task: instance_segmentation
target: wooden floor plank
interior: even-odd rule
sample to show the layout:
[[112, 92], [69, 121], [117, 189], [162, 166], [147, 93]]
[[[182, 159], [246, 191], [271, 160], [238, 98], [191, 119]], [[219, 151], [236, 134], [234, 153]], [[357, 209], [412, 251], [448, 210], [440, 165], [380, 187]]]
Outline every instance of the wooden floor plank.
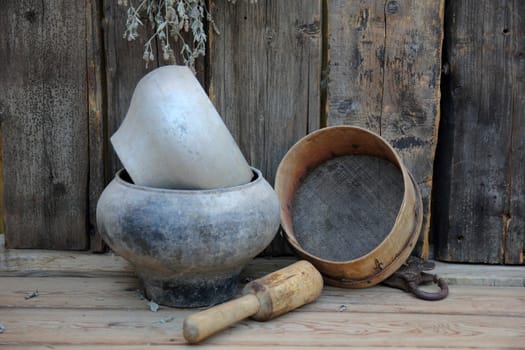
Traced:
[[[251, 320], [244, 321], [205, 341], [204, 345], [293, 346], [351, 346], [372, 347], [376, 346], [409, 347], [430, 347], [442, 344], [449, 347], [500, 348], [522, 349], [525, 342], [525, 318], [516, 317], [470, 316], [444, 315], [435, 318], [425, 314], [395, 314], [373, 313], [326, 313], [312, 312], [306, 313], [293, 312], [272, 321], [259, 323]], [[136, 310], [59, 310], [51, 309], [39, 312], [29, 309], [15, 309], [1, 309], [3, 323], [6, 328], [0, 339], [0, 344], [82, 344], [115, 345], [166, 344], [185, 344], [180, 332], [182, 321], [189, 311], [179, 311], [162, 310], [156, 313]]]
[[[433, 303], [420, 300], [399, 290], [381, 286], [365, 289], [351, 290], [325, 286], [322, 296], [315, 302], [297, 311], [304, 312], [339, 312], [344, 309], [349, 312], [372, 313], [376, 312], [395, 313], [418, 313], [464, 315], [501, 315], [525, 317], [525, 288], [501, 287], [495, 288], [471, 286], [451, 286], [449, 298]], [[140, 286], [136, 278], [124, 277], [79, 278], [74, 277], [0, 277], [0, 307], [34, 308], [125, 309], [148, 310], [147, 301], [142, 299], [139, 291]], [[26, 299], [33, 291], [38, 291], [38, 297]]]
[[[289, 349], [317, 348], [344, 349], [441, 349], [445, 347], [456, 349], [522, 349], [525, 342], [525, 289], [523, 285], [525, 267], [501, 267], [446, 264], [437, 263], [436, 271], [452, 282], [448, 299], [437, 302], [421, 301], [404, 292], [382, 286], [356, 290], [343, 289], [326, 286], [317, 301], [272, 321], [263, 323], [246, 320], [205, 341], [202, 349], [265, 349], [269, 347]], [[118, 256], [51, 251], [7, 250], [0, 249], [0, 323], [6, 328], [0, 335], [0, 347], [22, 350], [49, 349], [99, 349], [120, 350], [180, 348], [190, 349], [181, 336], [182, 320], [195, 310], [161, 307], [158, 312], [151, 312], [147, 304], [137, 291], [140, 286], [131, 266]], [[292, 263], [295, 258], [256, 259], [245, 268], [239, 285]], [[38, 296], [30, 299], [25, 297], [38, 290]], [[486, 287], [509, 284], [517, 287]]]
[[[37, 250], [10, 250], [4, 248], [4, 235], [0, 234], [0, 276], [70, 276], [85, 277], [134, 275], [134, 269], [125, 259], [113, 254], [94, 254], [83, 252], [76, 252]], [[471, 264], [455, 264], [436, 262], [436, 269], [432, 271], [441, 276], [451, 285], [499, 286], [520, 287], [525, 287], [525, 266], [498, 266]], [[276, 258], [259, 258], [255, 259], [247, 265], [242, 274], [243, 278], [253, 279], [293, 263], [297, 259], [293, 257], [280, 257]]]
[[349, 290], [326, 287], [321, 297], [313, 304], [304, 307], [304, 311], [331, 312], [342, 310], [346, 312], [373, 313], [424, 313], [439, 317], [439, 315], [478, 315], [482, 317], [490, 315], [525, 317], [525, 288], [500, 288], [461, 286], [451, 286], [448, 297], [442, 301], [432, 302], [420, 300], [409, 294], [396, 289], [381, 286], [377, 286], [372, 288], [355, 290]]
[[[136, 345], [55, 345], [29, 345], [25, 344], [23, 345], [11, 345], [9, 348], [13, 350], [47, 350], [51, 349], [58, 350], [131, 350], [170, 350], [174, 349], [185, 350], [193, 350], [197, 349], [204, 350], [234, 350], [238, 349], [253, 350], [268, 350], [268, 347], [264, 345], [238, 345], [234, 344], [226, 345], [200, 345], [197, 347], [194, 345], [156, 345], [152, 344]], [[293, 350], [312, 349], [316, 349], [320, 348], [334, 350], [345, 350], [350, 348], [353, 350], [394, 350], [397, 349], [389, 346], [370, 346], [362, 347], [348, 346], [324, 347], [304, 345], [300, 346], [291, 346], [279, 345], [279, 349]], [[426, 350], [443, 350], [443, 346], [433, 346], [423, 348]], [[472, 347], [453, 347], [454, 350], [472, 350]], [[402, 350], [412, 350], [421, 349], [421, 347], [403, 347]], [[497, 349], [505, 349], [503, 346]]]
[[[84, 308], [107, 309], [148, 309], [147, 301], [141, 299], [140, 286], [138, 280], [132, 277], [88, 278], [40, 277], [0, 277], [0, 307], [35, 308], [75, 308], [80, 309]], [[38, 297], [26, 299], [30, 294], [38, 290]]]
[[180, 344], [184, 343], [181, 335], [182, 321], [191, 311], [171, 311], [166, 309], [155, 312], [134, 309], [126, 310], [95, 310], [73, 309], [49, 309], [36, 311], [33, 309], [9, 308], [0, 310], [2, 317], [2, 322], [5, 328], [0, 340], [0, 344], [24, 343], [43, 344], [149, 344]]
[[457, 285], [497, 286], [525, 287], [525, 266], [473, 264], [456, 264], [440, 262], [435, 262], [436, 266], [432, 273], [436, 273], [446, 280], [448, 284]]
[[0, 276], [77, 276], [82, 277], [126, 275], [131, 276], [134, 274], [134, 269], [125, 259], [113, 254], [94, 254], [86, 252], [73, 252], [41, 250], [29, 250], [25, 249], [15, 250], [4, 250], [0, 236]]

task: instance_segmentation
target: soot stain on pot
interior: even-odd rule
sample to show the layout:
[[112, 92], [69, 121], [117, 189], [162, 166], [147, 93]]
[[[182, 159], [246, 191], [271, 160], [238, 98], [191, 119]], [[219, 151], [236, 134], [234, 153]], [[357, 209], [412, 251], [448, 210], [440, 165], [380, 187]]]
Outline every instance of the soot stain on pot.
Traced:
[[151, 254], [155, 255], [160, 252], [168, 241], [167, 233], [170, 233], [161, 225], [165, 220], [159, 213], [160, 209], [163, 205], [162, 201], [157, 201], [147, 205], [134, 207], [129, 210], [122, 223], [122, 232], [127, 232], [123, 238], [129, 245], [138, 248], [146, 254]]
[[191, 307], [198, 307], [215, 305], [230, 299], [234, 297], [237, 290], [238, 279], [238, 275], [234, 275], [225, 279], [221, 278], [216, 279], [212, 278], [190, 281], [185, 282], [181, 280], [173, 281], [166, 280], [160, 281], [148, 280], [149, 286], [148, 290], [144, 290], [147, 298], [157, 300], [163, 304], [176, 306]]
[[195, 228], [196, 234], [198, 234], [200, 239], [203, 243], [209, 243], [217, 239], [223, 238], [221, 237], [217, 237], [215, 234], [217, 230], [215, 229], [213, 224], [206, 224], [202, 223], [202, 224]]

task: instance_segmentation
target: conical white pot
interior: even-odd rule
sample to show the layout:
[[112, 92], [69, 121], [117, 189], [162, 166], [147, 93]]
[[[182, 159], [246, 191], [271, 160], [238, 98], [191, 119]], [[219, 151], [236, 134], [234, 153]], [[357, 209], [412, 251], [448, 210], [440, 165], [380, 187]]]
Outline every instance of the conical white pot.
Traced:
[[234, 186], [249, 183], [252, 177], [252, 171], [226, 126], [193, 73], [185, 66], [176, 66], [170, 65], [155, 69], [140, 80], [135, 89], [128, 112], [120, 127], [111, 138], [111, 142], [117, 154], [133, 181], [138, 185], [163, 188], [194, 189], [207, 189]]

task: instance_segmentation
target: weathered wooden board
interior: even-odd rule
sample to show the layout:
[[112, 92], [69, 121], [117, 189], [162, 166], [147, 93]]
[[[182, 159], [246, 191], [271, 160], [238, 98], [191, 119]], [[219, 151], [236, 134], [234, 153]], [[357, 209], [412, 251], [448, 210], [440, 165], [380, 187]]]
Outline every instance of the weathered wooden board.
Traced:
[[[416, 299], [412, 295], [384, 286], [355, 290], [325, 286], [320, 298], [314, 302], [269, 322], [243, 321], [204, 342], [203, 348], [236, 349], [300, 348], [357, 349], [409, 349], [413, 348], [438, 349], [444, 346], [456, 349], [522, 349], [525, 341], [525, 290], [522, 286], [506, 288], [455, 285], [450, 287], [450, 294], [445, 300], [431, 303]], [[182, 320], [195, 310], [161, 307], [158, 312], [150, 312], [146, 301], [137, 293], [138, 282], [118, 260], [122, 258], [78, 252], [54, 252], [34, 250], [2, 250], [0, 254], [0, 297], [1, 323], [5, 328], [0, 337], [0, 346], [17, 349], [43, 349], [51, 347], [61, 349], [126, 349], [178, 347], [187, 348], [181, 335]], [[257, 259], [245, 270], [244, 276], [259, 277], [292, 262], [291, 258]], [[468, 268], [473, 278], [491, 274], [482, 271], [507, 270], [520, 271], [523, 279], [524, 266], [478, 266]], [[23, 271], [35, 271], [39, 269], [48, 271], [57, 270], [69, 273], [46, 277], [22, 276]], [[91, 278], [67, 277], [83, 275], [88, 265], [96, 266]], [[5, 273], [4, 265], [17, 262], [20, 270]], [[454, 265], [462, 272], [459, 265], [441, 263], [441, 272]], [[25, 298], [38, 290], [38, 297]], [[114, 259], [112, 268], [108, 259]]]
[[[283, 156], [292, 145], [310, 131], [319, 128], [321, 51], [321, 0], [292, 0], [288, 1], [272, 0], [260, 0], [253, 4], [248, 1], [237, 1], [235, 5], [227, 1], [213, 1], [210, 9], [221, 35], [210, 32], [209, 68], [209, 94], [213, 102], [250, 164], [260, 169], [267, 180], [273, 185], [276, 170]], [[282, 249], [282, 242], [278, 238], [272, 245], [275, 255]]]
[[[127, 113], [134, 89], [139, 80], [150, 71], [158, 66], [157, 60], [149, 63], [146, 69], [146, 63], [143, 59], [144, 45], [152, 33], [149, 24], [139, 29], [140, 36], [133, 41], [128, 41], [122, 37], [126, 27], [127, 7], [118, 5], [117, 1], [103, 0], [103, 16], [102, 23], [104, 36], [105, 54], [105, 65], [107, 100], [107, 124], [108, 160], [106, 172], [109, 181], [122, 166], [108, 139], [117, 130]], [[156, 52], [156, 42], [153, 48]]]
[[504, 286], [521, 287], [525, 286], [525, 271], [522, 266], [508, 265], [493, 265], [469, 264], [454, 264], [435, 261], [436, 268], [432, 271], [441, 277], [450, 285], [492, 286], [499, 287]]
[[438, 176], [434, 226], [437, 243], [436, 258], [448, 261], [523, 264], [525, 233], [525, 171], [523, 164], [525, 153], [525, 96], [525, 3], [521, 1], [482, 1], [472, 2], [455, 0], [448, 3], [446, 15], [445, 63], [448, 67], [446, 76], [443, 103], [444, 108], [441, 128], [436, 169]]
[[362, 1], [328, 0], [328, 39], [329, 43], [328, 58], [329, 70], [327, 92], [327, 121], [328, 125], [349, 124], [366, 128], [379, 134], [381, 130], [384, 61], [385, 47], [388, 43], [386, 39], [385, 6], [384, 1], [367, 0]]
[[[134, 345], [96, 345], [91, 344], [87, 345], [53, 345], [53, 349], [62, 350], [62, 349], [79, 350], [103, 349], [112, 350], [169, 350], [173, 349], [173, 345], [166, 345], [146, 344], [138, 346]], [[199, 345], [199, 349], [207, 350], [211, 349], [218, 350], [235, 350], [239, 349], [254, 350], [264, 350], [269, 348], [265, 345], [233, 345]], [[15, 350], [47, 350], [50, 348], [45, 345], [17, 345]], [[290, 350], [314, 349], [319, 347], [315, 346], [302, 345], [304, 346], [276, 346], [274, 348]], [[349, 346], [331, 346], [329, 347], [324, 347], [325, 349], [336, 350], [344, 350], [349, 349]], [[195, 349], [195, 345], [177, 345], [176, 349], [187, 350]], [[374, 346], [373, 350], [395, 350], [395, 348], [388, 346]], [[356, 350], [370, 350], [370, 347], [364, 346], [352, 346], [351, 349]], [[402, 350], [416, 350], [421, 349], [420, 347], [404, 346], [403, 345]], [[425, 347], [426, 350], [442, 350], [442, 347], [436, 346]], [[454, 347], [453, 350], [472, 350], [472, 347]]]
[[439, 116], [442, 29], [444, 1], [424, 0], [396, 0], [386, 1], [364, 0], [358, 1], [328, 0], [328, 33], [329, 47], [327, 119], [328, 125], [349, 124], [364, 127], [385, 137], [399, 153], [404, 163], [413, 175], [422, 193], [424, 208], [424, 222], [418, 250], [423, 256], [428, 257], [428, 236], [430, 225], [430, 201], [434, 157]]
[[276, 169], [283, 155], [294, 143], [308, 132], [318, 128], [319, 118], [319, 93], [321, 53], [320, 19], [321, 15], [320, 0], [298, 1], [280, 1], [264, 0], [251, 5], [248, 1], [239, 1], [235, 5], [221, 1], [212, 2], [211, 9], [216, 24], [220, 31], [220, 35], [210, 33], [209, 72], [209, 95], [250, 163], [263, 171], [264, 176], [273, 184]]
[[[3, 174], [2, 168], [3, 170], [2, 161], [2, 137], [1, 122], [0, 124], [0, 234], [4, 234], [4, 195], [3, 191], [4, 187]], [[1, 114], [2, 112], [0, 110], [0, 117], [1, 119]]]
[[[85, 252], [72, 252], [40, 250], [10, 249], [3, 249], [4, 244], [3, 235], [0, 235], [0, 276], [11, 277], [36, 276], [77, 277], [83, 277], [134, 276], [134, 269], [125, 259], [113, 254], [103, 254], [95, 255]], [[467, 265], [436, 262], [436, 268], [433, 272], [444, 278], [449, 285], [457, 285], [472, 286], [523, 287], [525, 283], [525, 271], [523, 266], [515, 266], [495, 265], [491, 266], [471, 264]], [[290, 256], [277, 258], [261, 258], [255, 259], [242, 270], [241, 280], [246, 281], [261, 277], [270, 271], [275, 271], [296, 261], [296, 258]]]
[[[345, 305], [345, 313], [422, 313], [440, 315], [465, 315], [492, 316], [525, 317], [525, 290], [514, 287], [487, 287], [455, 285], [451, 287], [451, 295], [439, 303], [431, 303], [415, 298], [411, 295], [389, 287], [377, 286], [366, 289], [351, 290], [325, 286], [321, 296], [314, 303], [303, 306], [295, 311], [306, 314], [313, 312], [340, 313], [341, 305]], [[112, 310], [149, 310], [148, 301], [141, 296], [139, 283], [136, 278], [112, 276], [110, 277], [80, 278], [74, 277], [0, 277], [0, 307], [31, 309], [38, 313], [41, 309], [62, 308]], [[38, 290], [38, 296], [28, 299], [34, 292]], [[162, 307], [175, 312], [178, 309]]]
[[525, 27], [525, 3], [521, 1], [514, 1], [509, 4], [506, 21], [502, 31], [506, 40], [504, 47], [505, 61], [508, 65], [505, 78], [509, 80], [509, 85], [511, 89], [507, 91], [510, 105], [506, 111], [511, 119], [512, 141], [509, 154], [510, 160], [509, 179], [510, 177], [509, 213], [506, 219], [504, 230], [504, 264], [525, 264], [525, 167], [523, 163], [525, 156]]
[[102, 29], [101, 31], [102, 9], [100, 1], [88, 1], [86, 8], [87, 72], [86, 76], [87, 82], [87, 104], [89, 127], [89, 182], [88, 186], [89, 208], [89, 220], [90, 250], [94, 252], [100, 252], [105, 250], [105, 245], [101, 237], [97, 232], [96, 219], [96, 208], [97, 202], [106, 182], [105, 175], [105, 143], [106, 129], [105, 110], [106, 106], [105, 101], [106, 96], [105, 83]]
[[87, 230], [88, 215], [89, 127], [86, 100], [88, 93], [86, 78], [88, 54], [86, 47], [86, 4], [82, 2], [58, 1], [51, 2], [31, 1], [3, 1], [0, 13], [0, 63], [0, 84], [2, 88], [0, 99], [4, 183], [5, 223], [6, 242], [9, 247], [34, 247], [60, 249], [86, 249], [89, 245]]
[[4, 235], [0, 235], [0, 275], [17, 276], [73, 276], [82, 277], [116, 275], [122, 276], [125, 275], [130, 276], [134, 275], [134, 269], [127, 261], [120, 257], [111, 253], [105, 254], [93, 254], [89, 252], [77, 252], [33, 249], [5, 249], [4, 239]]
[[[95, 344], [81, 345], [58, 345], [54, 344], [51, 348], [59, 350], [67, 349], [68, 350], [96, 350], [100, 349], [109, 350], [171, 350], [175, 347], [172, 345], [147, 344], [141, 345], [99, 345]], [[236, 345], [230, 344], [228, 345], [199, 345], [199, 349], [207, 350], [211, 349], [216, 350], [235, 350], [239, 349], [252, 350], [264, 350], [268, 349], [268, 345]], [[48, 350], [50, 346], [37, 344], [35, 345], [18, 345], [13, 350]], [[303, 346], [275, 346], [276, 349], [296, 350], [309, 349], [315, 349], [319, 346], [301, 345]], [[350, 348], [348, 344], [344, 346], [323, 346], [324, 349], [337, 350], [346, 350]], [[191, 350], [195, 349], [195, 345], [177, 345], [176, 349], [187, 350]], [[387, 346], [374, 346], [373, 350], [395, 350], [395, 347]], [[407, 350], [418, 350], [422, 348], [416, 346], [404, 346], [398, 349]], [[352, 346], [351, 350], [370, 350], [369, 346]], [[453, 350], [471, 350], [476, 348], [470, 347], [458, 346], [454, 346]], [[442, 350], [443, 348], [439, 346], [425, 346], [424, 350]]]
[[[348, 346], [374, 347], [388, 345], [394, 348], [401, 348], [405, 346], [423, 347], [447, 344], [462, 347], [493, 349], [498, 348], [522, 349], [525, 338], [525, 318], [520, 317], [465, 315], [442, 315], [433, 318], [432, 314], [390, 313], [357, 313], [337, 312], [296, 312], [287, 314], [269, 322], [243, 321], [206, 340], [203, 345], [228, 345], [233, 344], [270, 347], [303, 346], [317, 347]], [[103, 344], [114, 345], [137, 344], [164, 344], [181, 345], [186, 344], [181, 334], [182, 320], [193, 311], [162, 309], [155, 313], [148, 310], [46, 309], [37, 312], [33, 309], [7, 308], [2, 311], [2, 321], [7, 330], [2, 335], [2, 344], [21, 343], [70, 344]]]
[[[84, 278], [74, 277], [0, 277], [0, 307], [35, 308], [61, 308], [65, 306], [69, 308], [84, 309], [92, 308], [101, 309], [124, 309], [149, 310], [148, 301], [143, 298], [140, 293], [140, 287], [138, 279], [133, 277], [113, 276], [109, 277]], [[27, 297], [38, 291], [38, 296], [31, 298]]]
[[[104, 0], [102, 25], [104, 30], [107, 101], [107, 114], [108, 162], [106, 171], [107, 177], [111, 180], [115, 174], [122, 166], [109, 141], [112, 134], [117, 130], [127, 113], [133, 92], [139, 80], [150, 71], [160, 66], [169, 63], [161, 59], [162, 51], [159, 55], [158, 42], [153, 40], [153, 51], [157, 53], [153, 62], [146, 63], [143, 59], [144, 45], [154, 33], [147, 18], [143, 18], [144, 25], [139, 28], [139, 35], [134, 41], [128, 41], [123, 38], [127, 16], [127, 7], [119, 5], [116, 1]], [[198, 58], [195, 67], [199, 79], [204, 87], [204, 59]], [[181, 43], [172, 43], [176, 58], [175, 64], [182, 64], [182, 60], [179, 54]], [[191, 42], [191, 36], [184, 34], [186, 41]]]

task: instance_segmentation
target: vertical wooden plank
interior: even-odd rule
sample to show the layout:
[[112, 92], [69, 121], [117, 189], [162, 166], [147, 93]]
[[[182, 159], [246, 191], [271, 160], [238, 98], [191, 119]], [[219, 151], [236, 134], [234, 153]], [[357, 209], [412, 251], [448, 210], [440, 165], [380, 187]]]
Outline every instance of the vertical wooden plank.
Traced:
[[[152, 33], [148, 29], [150, 24], [146, 22], [145, 28], [141, 28], [139, 37], [133, 41], [127, 41], [123, 36], [127, 15], [127, 7], [119, 6], [116, 1], [108, 0], [103, 0], [103, 22], [105, 52], [107, 103], [107, 135], [108, 139], [117, 129], [126, 115], [135, 86], [142, 77], [150, 71], [158, 66], [157, 61], [149, 63], [147, 69], [143, 60], [144, 45]], [[108, 152], [107, 176], [110, 180], [113, 176], [122, 166], [109, 142]]]
[[86, 27], [87, 63], [87, 95], [89, 131], [89, 181], [88, 188], [89, 210], [89, 224], [90, 250], [94, 252], [100, 252], [104, 251], [106, 247], [101, 237], [97, 232], [96, 217], [96, 204], [105, 184], [105, 125], [106, 123], [104, 110], [106, 106], [105, 103], [105, 74], [103, 65], [104, 59], [103, 43], [101, 27], [102, 13], [101, 2], [97, 0], [89, 0], [86, 9]]
[[448, 3], [446, 17], [445, 62], [449, 68], [445, 86], [443, 122], [441, 129], [443, 137], [439, 144], [437, 171], [440, 180], [436, 188], [436, 218], [437, 258], [448, 261], [495, 263], [509, 262], [521, 263], [523, 254], [523, 204], [525, 197], [523, 190], [523, 168], [523, 128], [518, 124], [523, 121], [524, 62], [524, 50], [525, 6], [522, 1], [479, 1], [455, 0]]
[[267, 3], [267, 90], [265, 114], [265, 148], [267, 157], [265, 171], [268, 180], [273, 184], [276, 171], [283, 156], [294, 143], [309, 132], [319, 128], [320, 100], [321, 39], [321, 1], [286, 1], [274, 0]]
[[266, 1], [259, 1], [253, 5], [243, 0], [235, 4], [225, 1], [212, 1], [209, 9], [220, 32], [219, 36], [210, 30], [208, 57], [209, 63], [209, 96], [250, 164], [259, 169], [267, 176], [266, 170], [265, 143], [265, 121], [269, 118], [266, 112], [267, 106], [267, 63]]
[[211, 9], [221, 35], [210, 34], [210, 74], [209, 93], [216, 107], [251, 164], [261, 169], [268, 180], [273, 183], [276, 169], [282, 157], [292, 144], [308, 132], [310, 128], [317, 128], [319, 118], [320, 44], [320, 1], [292, 1], [282, 2], [259, 1], [255, 4], [238, 1], [235, 5], [227, 2], [212, 2]]
[[[4, 234], [4, 183], [3, 176], [2, 155], [2, 135], [1, 122], [0, 124], [0, 234]], [[0, 120], [1, 120], [3, 116], [2, 115], [3, 111], [1, 109], [0, 112]]]
[[[141, 18], [144, 24], [139, 30], [139, 37], [132, 41], [127, 41], [123, 36], [127, 15], [128, 6], [121, 6], [115, 1], [103, 0], [103, 20], [105, 53], [107, 102], [107, 134], [108, 138], [117, 130], [127, 113], [133, 92], [139, 80], [150, 71], [158, 67], [169, 63], [161, 59], [162, 52], [158, 50], [159, 43], [154, 39], [153, 48], [155, 55], [155, 61], [149, 62], [147, 68], [143, 59], [144, 45], [149, 38], [154, 34], [151, 24], [147, 18]], [[116, 154], [109, 143], [107, 174], [110, 180], [122, 166]], [[205, 71], [204, 58], [197, 58], [195, 66], [197, 76], [203, 86]], [[179, 52], [181, 44], [171, 41], [175, 54], [176, 64], [184, 64]], [[182, 33], [187, 43], [192, 43], [191, 34]]]
[[0, 63], [0, 84], [3, 90], [0, 99], [2, 113], [3, 159], [5, 182], [5, 196], [6, 243], [10, 248], [86, 249], [89, 244], [86, 230], [88, 197], [87, 192], [89, 167], [88, 150], [88, 125], [86, 111], [86, 5], [84, 1], [60, 1], [46, 2], [30, 0], [22, 2], [9, 0], [3, 1], [0, 16]]
[[514, 0], [511, 5], [507, 25], [501, 30], [507, 39], [506, 50], [510, 50], [508, 73], [512, 90], [509, 92], [511, 104], [510, 108], [512, 140], [510, 155], [510, 176], [511, 180], [510, 201], [510, 212], [506, 222], [504, 260], [505, 264], [525, 264], [524, 256], [525, 252], [525, 167], [523, 163], [525, 156], [525, 30], [525, 2]]
[[349, 124], [366, 128], [379, 134], [381, 133], [382, 96], [383, 71], [385, 44], [385, 24], [384, 1], [368, 0], [353, 1], [341, 0], [328, 0], [328, 16], [329, 64], [327, 121], [329, 125]]
[[[211, 98], [250, 164], [262, 170], [266, 179], [273, 184], [277, 167], [287, 150], [298, 140], [319, 125], [320, 98], [321, 34], [321, 0], [293, 0], [288, 1], [270, 0], [259, 0], [254, 5], [247, 1], [239, 1], [235, 4], [224, 1], [215, 1], [210, 4], [210, 9], [221, 34], [217, 36], [210, 32], [209, 69], [209, 93]], [[273, 243], [274, 254], [280, 254], [282, 241], [278, 240]]]
[[429, 253], [430, 203], [434, 157], [439, 116], [442, 28], [444, 1], [388, 0], [384, 1], [370, 0], [350, 1], [328, 0], [329, 60], [328, 109], [327, 125], [348, 124], [361, 126], [380, 134], [393, 145], [414, 177], [422, 193], [424, 208], [424, 223], [417, 250], [420, 255], [427, 258]]
[[385, 9], [386, 37], [385, 43], [381, 130], [381, 135], [393, 145], [412, 174], [421, 192], [424, 212], [422, 236], [419, 242], [422, 256], [428, 257], [431, 209], [430, 205], [433, 179], [433, 167], [440, 114], [440, 91], [441, 53], [443, 33], [444, 1], [427, 0], [397, 1], [386, 1]]

